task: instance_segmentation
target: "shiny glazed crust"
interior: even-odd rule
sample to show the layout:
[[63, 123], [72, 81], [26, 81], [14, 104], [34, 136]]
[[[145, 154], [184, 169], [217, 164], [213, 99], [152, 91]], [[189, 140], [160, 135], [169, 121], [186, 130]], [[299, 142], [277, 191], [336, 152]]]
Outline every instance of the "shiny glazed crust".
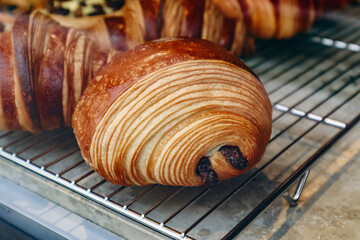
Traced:
[[349, 0], [255, 0], [213, 0], [214, 4], [221, 9], [225, 16], [232, 18], [240, 19], [245, 21], [248, 30], [250, 34], [256, 37], [265, 39], [274, 38], [282, 39], [291, 37], [298, 33], [308, 30], [313, 24], [316, 18], [321, 16], [325, 11], [333, 9], [338, 9], [353, 1]]
[[[199, 160], [205, 158], [219, 180], [236, 176], [252, 168], [260, 159], [270, 138], [271, 128], [271, 103], [259, 79], [236, 57], [217, 45], [208, 41], [180, 37], [149, 42], [114, 58], [112, 62], [104, 67], [87, 87], [76, 108], [73, 117], [74, 132], [86, 162], [107, 180], [120, 185], [143, 185], [157, 183], [168, 185], [197, 186], [205, 183], [200, 174]], [[220, 151], [222, 146], [235, 146], [247, 161], [246, 169], [236, 169]]]
[[[53, 13], [52, 17], [64, 26], [85, 30], [92, 39], [97, 42], [102, 49], [108, 49], [112, 48], [119, 51], [124, 51], [144, 42], [164, 37], [183, 36], [201, 38], [215, 42], [225, 47], [234, 54], [247, 56], [255, 51], [254, 37], [266, 39], [273, 38], [283, 39], [291, 37], [310, 28], [313, 24], [316, 18], [321, 17], [324, 12], [328, 10], [341, 8], [355, 0], [226, 0], [144, 0], [118, 1], [110, 2], [103, 0], [103, 6], [96, 4], [98, 10], [92, 13], [84, 10], [89, 8], [86, 3], [73, 0], [61, 1], [54, 1], [58, 4], [46, 4], [46, 1], [37, 1], [32, 1], [34, 9], [47, 6], [49, 12]], [[13, 27], [9, 17], [0, 14], [0, 31], [8, 31]], [[25, 4], [26, 1], [18, 1], [20, 9], [22, 4], [30, 7], [29, 3]], [[112, 4], [115, 8], [111, 11], [103, 11], [103, 7], [108, 9]], [[78, 18], [64, 16], [59, 14], [72, 15]], [[88, 1], [88, 5], [95, 4]]]
[[71, 117], [77, 103], [87, 84], [112, 56], [106, 51], [100, 51], [94, 42], [84, 33], [78, 30], [66, 28], [60, 25], [47, 15], [35, 11], [28, 15], [20, 15], [15, 19], [11, 32], [0, 32], [0, 39], [0, 129], [11, 131], [25, 130], [32, 132], [39, 132], [64, 126], [71, 126]]

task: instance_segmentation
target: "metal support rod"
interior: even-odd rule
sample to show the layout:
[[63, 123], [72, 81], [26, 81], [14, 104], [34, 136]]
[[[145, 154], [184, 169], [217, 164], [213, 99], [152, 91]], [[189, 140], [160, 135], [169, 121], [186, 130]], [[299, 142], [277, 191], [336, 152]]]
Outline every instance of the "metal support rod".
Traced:
[[291, 207], [292, 207], [296, 206], [298, 201], [300, 197], [307, 179], [310, 172], [310, 169], [309, 169], [305, 171], [305, 172], [300, 179], [298, 184], [294, 195], [292, 197], [288, 191], [283, 194], [283, 196], [287, 201]]

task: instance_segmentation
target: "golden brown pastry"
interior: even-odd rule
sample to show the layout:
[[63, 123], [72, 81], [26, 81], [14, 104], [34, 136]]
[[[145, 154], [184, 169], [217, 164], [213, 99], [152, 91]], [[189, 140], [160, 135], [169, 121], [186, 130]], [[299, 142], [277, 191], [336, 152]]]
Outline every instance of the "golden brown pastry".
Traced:
[[213, 0], [216, 6], [220, 8], [223, 13], [228, 17], [242, 20], [245, 20], [246, 24], [248, 30], [253, 36], [266, 39], [273, 38], [289, 38], [300, 32], [308, 30], [313, 24], [316, 17], [320, 17], [325, 10], [338, 9], [343, 7], [353, 0], [255, 0]]
[[120, 51], [124, 51], [137, 45], [145, 41], [145, 23], [141, 5], [139, 0], [126, 1], [126, 2], [120, 10], [116, 11], [109, 15], [89, 16], [88, 17], [72, 18], [60, 15], [51, 15], [54, 19], [64, 26], [88, 31], [89, 35], [104, 49], [108, 49], [112, 48]]
[[88, 38], [86, 34], [80, 31], [61, 26], [46, 15], [36, 12], [29, 15], [22, 15], [17, 17], [11, 32], [0, 32], [0, 129], [13, 131], [18, 130], [24, 130], [35, 132], [71, 125], [71, 119], [75, 106], [87, 84], [108, 59], [108, 53], [99, 51], [95, 43]]
[[[112, 48], [120, 51], [124, 51], [144, 42], [164, 37], [179, 36], [186, 36], [206, 39], [218, 43], [237, 55], [249, 55], [255, 51], [254, 37], [267, 39], [272, 38], [289, 38], [300, 32], [308, 30], [313, 24], [314, 20], [327, 10], [340, 8], [354, 0], [223, 0], [148, 0], [102, 1], [103, 4], [81, 2], [74, 0], [42, 1], [33, 1], [32, 7], [37, 8], [47, 6], [53, 17], [64, 26], [85, 30], [102, 49], [108, 49]], [[24, 1], [19, 1], [20, 7]], [[0, 23], [0, 32], [3, 27]], [[68, 17], [70, 15], [78, 18]], [[86, 16], [90, 14], [96, 16]]]
[[214, 5], [213, 0], [199, 0], [195, 1], [189, 0], [134, 0], [130, 1], [126, 1], [122, 8], [108, 15], [102, 15], [78, 18], [75, 19], [53, 14], [53, 18], [65, 26], [83, 29], [88, 31], [93, 38], [105, 49], [111, 47], [117, 50], [124, 51], [146, 41], [154, 40], [162, 37], [183, 36], [201, 38], [213, 41], [225, 47], [232, 52], [239, 55], [245, 52], [254, 50], [254, 44], [252, 36], [247, 35], [245, 23], [243, 19], [232, 19], [228, 18]]
[[[243, 18], [231, 19], [223, 15], [217, 6], [216, 8], [212, 0], [128, 0], [123, 3], [120, 8], [109, 14], [103, 14], [92, 16], [86, 16], [74, 18], [61, 15], [57, 13], [69, 13], [68, 9], [61, 8], [53, 11], [52, 18], [64, 26], [83, 30], [87, 31], [89, 35], [103, 49], [108, 49], [112, 48], [119, 51], [124, 51], [144, 42], [157, 39], [162, 37], [181, 36], [196, 37], [210, 40], [222, 45], [232, 52], [238, 54], [255, 51], [254, 38], [247, 33], [246, 26]], [[57, 5], [64, 7], [66, 2], [73, 3], [77, 1], [59, 1]], [[78, 11], [83, 8], [80, 3]], [[51, 6], [57, 1], [51, 1]], [[98, 13], [105, 13], [103, 10]]]
[[88, 86], [81, 98], [73, 116], [73, 128], [84, 159], [89, 165], [110, 182], [122, 185], [145, 185], [155, 183], [167, 185], [198, 186], [204, 183], [210, 187], [218, 180], [234, 177], [252, 168], [260, 159], [270, 138], [272, 108], [267, 93], [256, 75], [236, 57], [221, 47], [209, 41], [180, 37], [149, 42], [114, 58], [109, 64], [105, 66]]

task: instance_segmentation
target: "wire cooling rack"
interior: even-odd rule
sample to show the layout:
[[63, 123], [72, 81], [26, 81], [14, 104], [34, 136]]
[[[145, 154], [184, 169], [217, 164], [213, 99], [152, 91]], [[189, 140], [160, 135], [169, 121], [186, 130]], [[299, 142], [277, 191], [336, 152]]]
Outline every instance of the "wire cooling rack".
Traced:
[[[291, 205], [295, 205], [304, 186], [312, 164], [339, 139], [359, 121], [360, 117], [360, 44], [360, 7], [353, 7], [330, 15], [319, 23], [308, 33], [286, 41], [268, 41], [259, 43], [257, 56], [245, 61], [261, 78], [273, 104], [273, 130], [270, 142], [262, 161], [253, 169], [247, 173], [231, 180], [219, 182], [213, 189], [202, 187], [177, 187], [154, 185], [142, 187], [126, 187], [113, 185], [102, 178], [86, 165], [82, 158], [71, 129], [59, 129], [38, 135], [22, 132], [0, 132], [0, 156], [30, 171], [62, 186], [93, 201], [93, 204], [99, 204], [131, 219], [170, 238], [179, 239], [197, 239], [201, 238], [222, 239], [232, 239], [255, 219], [267, 207], [282, 193]], [[286, 191], [299, 178], [299, 183], [293, 196]]]

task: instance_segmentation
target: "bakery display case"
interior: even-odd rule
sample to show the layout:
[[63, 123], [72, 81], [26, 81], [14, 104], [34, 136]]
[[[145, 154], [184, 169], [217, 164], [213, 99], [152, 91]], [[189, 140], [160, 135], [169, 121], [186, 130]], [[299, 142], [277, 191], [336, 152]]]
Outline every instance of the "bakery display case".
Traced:
[[[360, 5], [356, 4], [328, 13], [307, 32], [285, 40], [256, 40], [256, 54], [242, 59], [260, 78], [272, 102], [273, 116], [271, 138], [262, 160], [251, 170], [233, 179], [220, 181], [213, 188], [152, 185], [144, 186], [120, 186], [109, 183], [86, 164], [82, 157], [71, 128], [61, 128], [37, 134], [0, 131], [0, 177], [25, 188], [59, 206], [120, 237], [127, 239], [274, 239], [297, 236], [302, 239], [343, 235], [347, 239], [357, 239], [360, 235], [357, 229], [360, 225], [357, 198], [359, 188], [356, 183], [356, 173], [344, 190], [332, 190], [333, 186], [341, 188], [340, 181], [348, 176], [350, 170], [359, 170], [360, 140]], [[331, 191], [336, 191], [350, 199], [342, 203], [328, 200], [329, 207], [320, 214], [314, 207], [324, 202], [323, 196], [337, 196]], [[310, 232], [302, 232], [306, 225], [317, 225], [320, 230], [310, 227]], [[349, 205], [347, 209], [337, 212], [337, 206]], [[338, 218], [350, 224], [346, 226], [340, 225]], [[315, 221], [312, 216], [322, 216], [321, 220]], [[351, 214], [343, 220], [341, 214]], [[81, 238], [70, 234], [67, 238]], [[330, 224], [325, 227], [319, 224]], [[326, 234], [326, 229], [332, 230]]]

